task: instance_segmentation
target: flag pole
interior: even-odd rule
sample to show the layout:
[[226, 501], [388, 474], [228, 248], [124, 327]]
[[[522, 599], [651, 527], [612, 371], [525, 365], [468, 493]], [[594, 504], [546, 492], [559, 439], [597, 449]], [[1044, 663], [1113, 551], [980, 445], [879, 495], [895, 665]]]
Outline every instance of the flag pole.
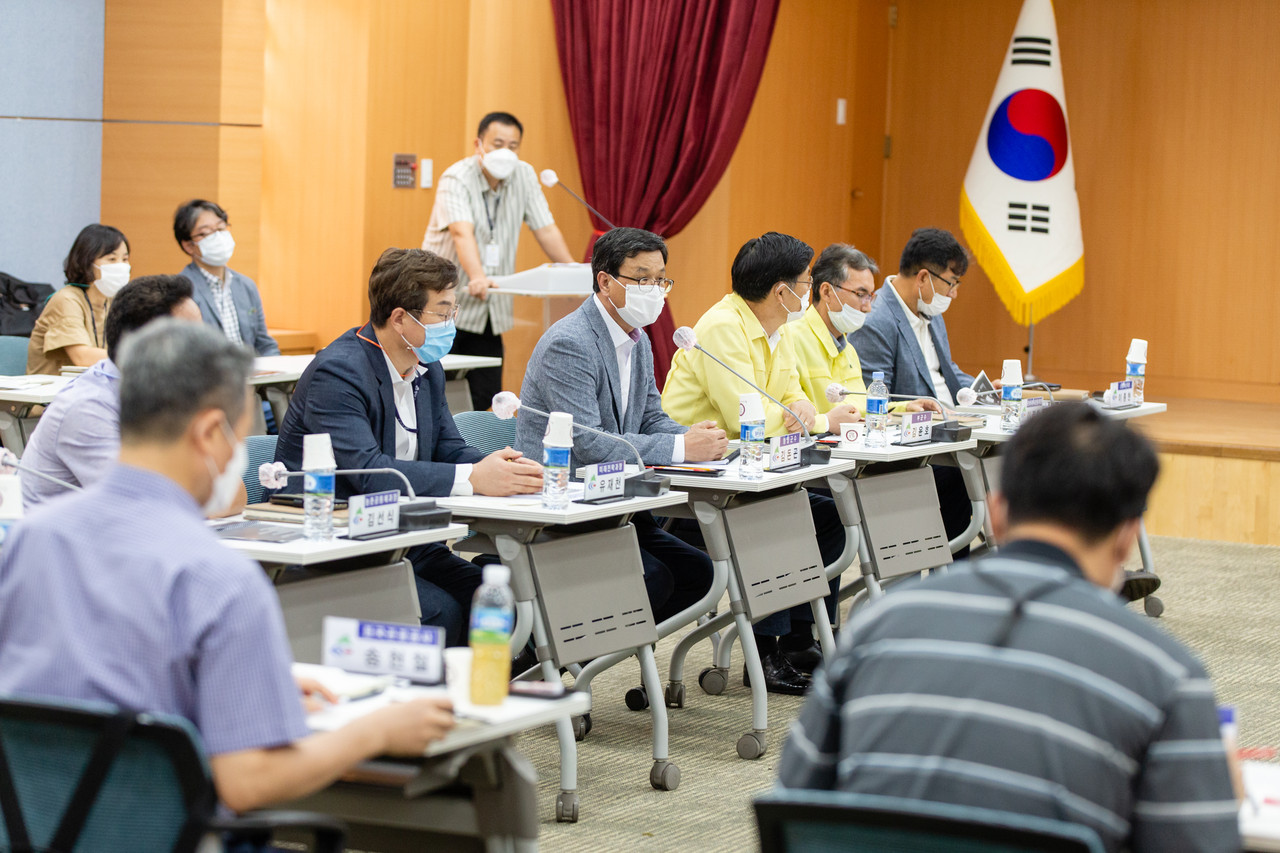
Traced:
[[1024, 384], [1037, 382], [1040, 380], [1034, 375], [1033, 364], [1034, 340], [1034, 322], [1031, 309], [1029, 307], [1028, 312], [1029, 321], [1028, 324], [1028, 343], [1026, 348], [1027, 358], [1026, 372], [1024, 376]]

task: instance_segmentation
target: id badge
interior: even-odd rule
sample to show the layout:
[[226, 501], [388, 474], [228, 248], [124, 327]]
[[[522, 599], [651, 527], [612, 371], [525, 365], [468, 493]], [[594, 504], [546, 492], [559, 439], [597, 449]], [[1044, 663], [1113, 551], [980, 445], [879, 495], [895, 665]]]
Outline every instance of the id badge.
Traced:
[[483, 246], [482, 261], [483, 266], [488, 270], [496, 270], [500, 264], [500, 251], [499, 244], [495, 242], [488, 242]]

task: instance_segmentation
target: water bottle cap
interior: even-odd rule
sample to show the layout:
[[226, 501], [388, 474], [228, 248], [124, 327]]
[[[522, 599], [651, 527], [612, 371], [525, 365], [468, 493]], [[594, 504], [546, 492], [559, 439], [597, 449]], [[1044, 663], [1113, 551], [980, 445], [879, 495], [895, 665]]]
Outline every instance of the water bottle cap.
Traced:
[[544, 439], [545, 444], [561, 447], [572, 447], [572, 436], [573, 420], [571, 414], [562, 412], [550, 412], [548, 424]]
[[1016, 359], [1007, 359], [1003, 361], [1002, 376], [1002, 384], [1015, 385], [1022, 385], [1022, 369], [1020, 360]]
[[482, 573], [482, 579], [484, 584], [489, 585], [508, 585], [510, 580], [510, 570], [507, 566], [499, 564], [492, 564], [484, 567]]
[[873, 381], [881, 381], [884, 379], [884, 375], [883, 371], [874, 371], [872, 375], [873, 377]]
[[757, 392], [740, 394], [739, 407], [739, 420], [748, 422], [764, 420], [765, 416], [761, 397]]
[[1134, 338], [1131, 342], [1126, 361], [1145, 364], [1147, 363], [1147, 349], [1148, 343], [1146, 340]]
[[331, 437], [328, 433], [304, 435], [303, 464], [303, 470], [321, 470], [336, 467], [332, 448]]

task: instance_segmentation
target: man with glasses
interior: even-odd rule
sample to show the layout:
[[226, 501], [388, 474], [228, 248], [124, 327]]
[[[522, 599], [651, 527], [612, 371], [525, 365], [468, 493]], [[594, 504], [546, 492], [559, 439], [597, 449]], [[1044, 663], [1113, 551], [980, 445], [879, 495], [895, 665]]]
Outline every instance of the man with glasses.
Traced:
[[[447, 405], [441, 360], [453, 342], [458, 268], [449, 261], [421, 249], [392, 249], [385, 251], [374, 266], [369, 283], [370, 322], [344, 333], [316, 356], [301, 377], [282, 424], [275, 458], [293, 472], [301, 469], [305, 435], [329, 433], [338, 469], [395, 468], [404, 473], [419, 496], [534, 494], [542, 489], [542, 466], [508, 447], [485, 456], [462, 440]], [[416, 575], [423, 623], [444, 627], [449, 645], [465, 642], [472, 595], [480, 582], [480, 568], [457, 556], [441, 543], [412, 548], [409, 554]], [[383, 474], [356, 474], [337, 477], [335, 497], [404, 488], [400, 478]]]
[[[796, 351], [801, 386], [807, 398], [815, 403], [820, 413], [827, 413], [836, 405], [826, 399], [826, 389], [833, 381], [851, 392], [844, 402], [856, 406], [859, 412], [865, 413], [865, 385], [857, 352], [849, 343], [849, 336], [862, 326], [875, 298], [875, 277], [879, 270], [875, 262], [864, 253], [847, 244], [836, 243], [824, 248], [814, 265], [811, 304], [802, 321], [788, 326], [787, 330]], [[934, 400], [896, 402], [890, 409], [913, 411], [941, 409]]]
[[[614, 228], [600, 237], [592, 250], [593, 294], [576, 311], [552, 325], [539, 341], [529, 361], [521, 390], [521, 400], [537, 410], [568, 412], [575, 422], [619, 436], [636, 447], [645, 463], [659, 465], [720, 459], [727, 447], [726, 432], [710, 419], [685, 427], [665, 414], [655, 382], [652, 349], [642, 328], [656, 320], [674, 283], [666, 277], [667, 246], [660, 236], [637, 228]], [[706, 593], [712, 581], [712, 565], [706, 554], [658, 527], [651, 513], [633, 515], [644, 571], [646, 587], [656, 622], [661, 622], [693, 605]], [[575, 432], [571, 467], [615, 460], [635, 461], [627, 445], [595, 434]], [[517, 420], [517, 448], [529, 457], [540, 455], [546, 419], [524, 411]]]
[[[915, 230], [902, 252], [898, 275], [887, 278], [861, 328], [850, 337], [862, 365], [863, 378], [869, 385], [874, 372], [881, 371], [890, 394], [935, 398], [945, 407], [954, 407], [956, 393], [973, 382], [973, 377], [963, 371], [952, 359], [943, 313], [957, 294], [969, 261], [966, 251], [949, 231], [926, 228]], [[932, 466], [946, 535], [953, 539], [968, 527], [973, 510], [959, 469], [945, 466]], [[967, 556], [967, 547], [956, 556]]]
[[268, 333], [261, 298], [254, 281], [227, 267], [235, 247], [226, 212], [217, 204], [209, 200], [195, 199], [182, 204], [175, 213], [173, 228], [175, 240], [192, 261], [179, 273], [192, 283], [194, 299], [205, 323], [219, 329], [231, 341], [244, 343], [261, 356], [280, 355], [278, 345]]

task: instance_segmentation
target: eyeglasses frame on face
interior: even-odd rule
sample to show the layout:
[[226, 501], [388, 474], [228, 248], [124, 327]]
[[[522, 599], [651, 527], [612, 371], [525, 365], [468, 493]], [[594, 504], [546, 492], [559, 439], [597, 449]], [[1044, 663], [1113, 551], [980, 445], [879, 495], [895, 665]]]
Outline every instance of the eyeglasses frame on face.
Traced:
[[[441, 318], [439, 322], [447, 322], [456, 319], [459, 311], [459, 306], [453, 305], [449, 314], [428, 310], [424, 307], [419, 313], [423, 315], [429, 314]], [[413, 318], [418, 321], [420, 325], [427, 326], [418, 317]], [[413, 316], [410, 312], [411, 318]]]
[[230, 230], [229, 224], [224, 220], [219, 220], [221, 227], [214, 227], [213, 229], [200, 234], [192, 233], [189, 239], [193, 242], [197, 243], [207, 237], [217, 232]]
[[[962, 279], [957, 276], [956, 280], [952, 282], [945, 278], [942, 273], [936, 273], [928, 268], [924, 268], [931, 278], [931, 283], [934, 279], [939, 280], [948, 286], [947, 292], [941, 295], [948, 297], [952, 296], [962, 283]], [[938, 289], [935, 287], [935, 291]]]
[[647, 277], [639, 279], [619, 273], [611, 276], [616, 279], [624, 279], [634, 282], [641, 288], [641, 292], [648, 292], [648, 288], [655, 286], [659, 282], [663, 282], [659, 286], [663, 295], [669, 294], [675, 284], [674, 280], [667, 278], [660, 279]]
[[857, 298], [861, 304], [873, 304], [876, 297], [876, 292], [874, 289], [868, 292], [864, 295], [855, 290], [851, 290], [840, 285], [831, 285], [836, 290], [849, 293]]

